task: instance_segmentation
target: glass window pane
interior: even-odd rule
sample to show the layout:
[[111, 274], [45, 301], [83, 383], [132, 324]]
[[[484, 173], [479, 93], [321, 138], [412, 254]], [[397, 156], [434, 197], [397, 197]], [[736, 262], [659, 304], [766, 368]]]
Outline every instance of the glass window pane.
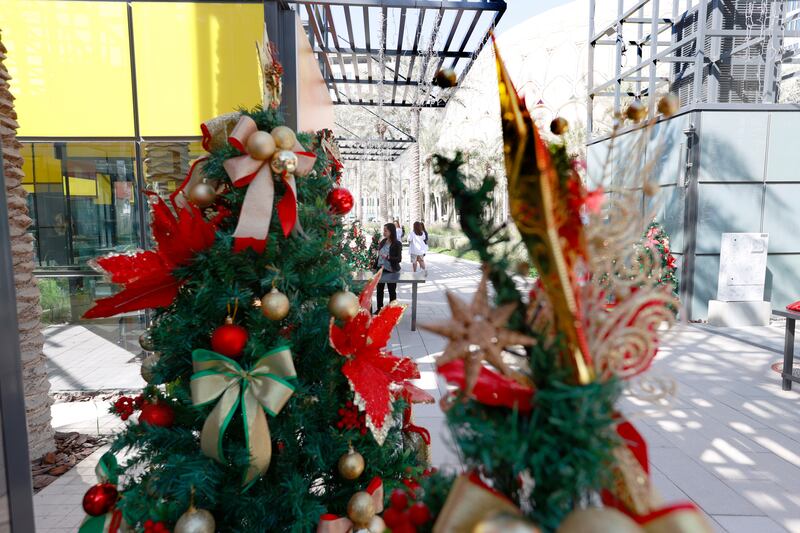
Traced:
[[112, 252], [124, 252], [140, 247], [140, 229], [136, 190], [134, 144], [129, 142], [68, 142], [64, 143], [25, 143], [22, 150], [25, 158], [26, 187], [29, 191], [28, 202], [34, 223], [31, 230], [36, 238], [36, 260], [39, 267], [85, 267], [90, 259]]

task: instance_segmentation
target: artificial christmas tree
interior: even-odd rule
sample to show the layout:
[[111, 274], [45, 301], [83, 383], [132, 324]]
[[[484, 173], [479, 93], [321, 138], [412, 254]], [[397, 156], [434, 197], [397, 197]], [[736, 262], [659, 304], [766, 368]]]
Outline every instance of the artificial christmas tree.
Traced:
[[[142, 348], [153, 352], [142, 369], [149, 383], [140, 400], [121, 400], [115, 410], [131, 421], [112, 443], [111, 454], [128, 453], [120, 469], [119, 498], [113, 505], [113, 514], [137, 531], [186, 530], [187, 525], [213, 522], [217, 531], [314, 531], [325, 513], [346, 514], [351, 495], [367, 489], [368, 481], [378, 475], [389, 491], [422, 474], [424, 469], [413, 450], [403, 449], [403, 414], [418, 391], [407, 380], [420, 376], [413, 361], [388, 354], [383, 348], [403, 308], [389, 305], [375, 318], [368, 312], [372, 282], [352, 313], [333, 318], [328, 309], [331, 296], [347, 292], [352, 273], [335, 247], [342, 239], [341, 208], [330, 210], [326, 200], [339, 179], [340, 165], [334, 163], [323, 134], [296, 134], [284, 126], [273, 106], [223, 116], [203, 125], [204, 145], [211, 152], [196, 164], [169, 203], [151, 194], [155, 250], [105, 257], [96, 262], [124, 290], [100, 301], [86, 316], [108, 316], [135, 309], [156, 308], [153, 324], [142, 339]], [[342, 408], [353, 406], [373, 432], [340, 423]], [[364, 464], [359, 473], [339, 467], [340, 457], [357, 452]], [[199, 202], [193, 190], [200, 185], [214, 191]], [[99, 520], [88, 520], [85, 531], [98, 531]], [[131, 416], [140, 405], [138, 420]]]
[[[438, 373], [457, 388], [442, 400], [453, 437], [464, 458], [467, 471], [456, 477], [438, 473], [422, 481], [424, 499], [435, 516], [434, 533], [459, 533], [509, 531], [581, 533], [664, 531], [683, 533], [711, 531], [693, 504], [663, 505], [651, 488], [646, 443], [619, 409], [622, 387], [648, 369], [657, 352], [660, 328], [674, 320], [676, 304], [671, 285], [661, 283], [661, 258], [658, 249], [642, 255], [636, 244], [645, 221], [632, 198], [634, 193], [619, 189], [605, 199], [602, 191], [586, 191], [579, 166], [561, 143], [546, 145], [514, 87], [497, 53], [498, 79], [510, 213], [539, 276], [530, 290], [519, 290], [524, 281], [512, 279], [512, 264], [500, 245], [510, 240], [506, 226], [495, 227], [486, 214], [497, 182], [488, 176], [475, 189], [466, 185], [472, 181], [461, 172], [462, 158], [435, 157], [435, 163], [453, 197], [464, 232], [483, 263], [484, 277], [471, 306], [449, 295], [453, 320], [426, 328], [445, 336], [449, 342], [437, 364]], [[625, 115], [632, 121], [642, 121], [642, 104], [636, 104]], [[491, 280], [497, 310], [492, 313], [486, 288]], [[640, 167], [639, 153], [630, 154], [638, 179]], [[554, 130], [563, 134], [568, 126], [560, 122]], [[607, 306], [610, 296], [617, 305]]]

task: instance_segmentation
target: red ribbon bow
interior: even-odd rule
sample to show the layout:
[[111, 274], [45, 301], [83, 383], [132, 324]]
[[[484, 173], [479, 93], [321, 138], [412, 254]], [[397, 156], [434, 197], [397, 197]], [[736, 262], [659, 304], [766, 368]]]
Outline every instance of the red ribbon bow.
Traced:
[[[268, 160], [256, 159], [246, 152], [247, 139], [258, 130], [255, 120], [243, 114], [228, 138], [229, 143], [244, 155], [230, 158], [222, 163], [235, 187], [248, 187], [234, 235], [234, 251], [238, 252], [249, 247], [258, 252], [263, 252], [269, 231], [275, 192], [272, 172]], [[316, 158], [312, 153], [303, 151], [303, 147], [297, 141], [293, 150], [298, 157], [297, 167], [293, 174], [284, 171], [280, 177], [286, 186], [286, 191], [277, 208], [284, 236], [288, 236], [292, 231], [302, 232], [297, 211], [297, 196], [295, 176], [306, 176], [313, 168]]]

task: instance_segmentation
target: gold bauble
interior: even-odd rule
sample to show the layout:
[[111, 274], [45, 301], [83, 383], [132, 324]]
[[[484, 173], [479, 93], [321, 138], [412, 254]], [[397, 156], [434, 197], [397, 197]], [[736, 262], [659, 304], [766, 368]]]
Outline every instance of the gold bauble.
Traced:
[[347, 320], [355, 317], [359, 310], [360, 306], [358, 297], [353, 293], [349, 291], [340, 291], [333, 294], [330, 299], [328, 305], [328, 309], [332, 316], [340, 320]]
[[203, 209], [210, 206], [215, 202], [217, 196], [215, 188], [206, 180], [204, 178], [202, 181], [194, 185], [189, 192], [188, 198], [190, 202], [199, 208]]
[[372, 519], [376, 514], [375, 504], [371, 495], [364, 491], [358, 491], [349, 500], [347, 508], [347, 515], [354, 524], [356, 528], [363, 528], [368, 527]]
[[295, 172], [298, 162], [298, 157], [294, 152], [287, 150], [280, 150], [271, 158], [270, 165], [271, 169], [277, 174], [282, 174], [284, 171], [291, 174]]
[[154, 346], [151, 331], [150, 329], [146, 329], [139, 337], [139, 343], [142, 349], [146, 351], [154, 351]]
[[370, 533], [384, 533], [387, 527], [381, 516], [375, 515], [370, 521], [367, 528]]
[[540, 530], [532, 524], [519, 517], [506, 514], [498, 514], [482, 520], [475, 525], [473, 529], [473, 533], [540, 533]]
[[275, 140], [270, 133], [263, 131], [256, 131], [248, 137], [246, 149], [249, 155], [255, 159], [260, 160], [266, 160], [272, 157], [276, 150], [277, 149]]
[[658, 101], [657, 108], [659, 112], [666, 117], [671, 117], [677, 113], [680, 107], [680, 101], [677, 95], [670, 93], [664, 96]]
[[644, 183], [643, 187], [643, 191], [646, 196], [651, 197], [657, 195], [660, 190], [660, 185], [654, 181], [649, 180]]
[[143, 379], [148, 383], [152, 383], [154, 378], [153, 371], [153, 367], [158, 363], [160, 356], [159, 352], [155, 352], [145, 357], [141, 364], [140, 372]]
[[566, 133], [569, 129], [569, 125], [567, 120], [561, 117], [557, 117], [551, 121], [550, 125], [550, 129], [553, 134], [558, 135], [562, 135]]
[[271, 131], [272, 136], [278, 149], [281, 150], [286, 150], [290, 151], [294, 149], [296, 142], [296, 137], [292, 129], [286, 126], [278, 126]]
[[626, 117], [634, 122], [640, 122], [646, 118], [648, 111], [646, 106], [639, 100], [635, 100], [626, 108], [625, 113]]
[[213, 515], [207, 510], [190, 507], [177, 521], [172, 533], [215, 533], [215, 521]]
[[585, 509], [578, 509], [571, 512], [561, 524], [557, 530], [557, 533], [606, 533], [610, 532], [619, 533], [643, 533], [644, 530], [633, 520], [618, 510], [611, 508], [589, 508]]
[[365, 468], [365, 461], [362, 455], [351, 447], [350, 447], [348, 451], [339, 458], [338, 465], [338, 471], [342, 477], [348, 480], [354, 480], [361, 476]]
[[290, 308], [290, 303], [288, 297], [277, 289], [273, 287], [270, 292], [263, 296], [261, 300], [261, 310], [264, 316], [271, 320], [276, 321], [282, 320], [288, 315]]
[[456, 86], [457, 82], [457, 76], [455, 71], [451, 68], [442, 68], [436, 72], [435, 76], [432, 84], [441, 88], [451, 88]]

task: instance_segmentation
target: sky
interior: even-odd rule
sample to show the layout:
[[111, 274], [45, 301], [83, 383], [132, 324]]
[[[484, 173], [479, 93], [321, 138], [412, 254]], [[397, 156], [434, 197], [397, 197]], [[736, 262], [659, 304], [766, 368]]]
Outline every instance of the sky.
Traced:
[[497, 30], [498, 35], [529, 18], [554, 7], [568, 3], [572, 0], [506, 0], [508, 7], [499, 24]]

